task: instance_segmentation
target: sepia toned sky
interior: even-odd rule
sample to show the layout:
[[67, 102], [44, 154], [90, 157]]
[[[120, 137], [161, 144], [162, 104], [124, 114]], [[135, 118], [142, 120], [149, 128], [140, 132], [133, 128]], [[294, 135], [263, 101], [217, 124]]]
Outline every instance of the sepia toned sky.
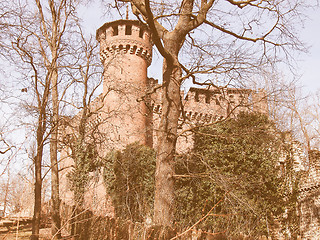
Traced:
[[[303, 53], [299, 54], [295, 60], [297, 61], [297, 71], [299, 75], [299, 85], [303, 87], [305, 92], [308, 93], [308, 92], [313, 93], [320, 89], [320, 8], [316, 9], [311, 9], [304, 14], [309, 17], [306, 19], [304, 28], [299, 31], [301, 35], [301, 40], [307, 44], [309, 52], [305, 54]], [[106, 22], [116, 20], [111, 18], [111, 16], [104, 16], [99, 5], [99, 3], [91, 3], [79, 12], [83, 16], [83, 20], [88, 32], [95, 34], [95, 31]], [[153, 63], [150, 68], [148, 73], [149, 77], [161, 78], [161, 68], [162, 66], [161, 57], [154, 53], [153, 59]], [[287, 81], [291, 81], [292, 76], [288, 76]]]
[[306, 22], [305, 29], [302, 30], [302, 40], [307, 43], [310, 47], [309, 49], [309, 53], [304, 56], [302, 56], [302, 60], [298, 62], [302, 76], [300, 80], [302, 85], [306, 86], [308, 90], [313, 92], [320, 89], [320, 9], [318, 9], [313, 11], [309, 11], [309, 18]]

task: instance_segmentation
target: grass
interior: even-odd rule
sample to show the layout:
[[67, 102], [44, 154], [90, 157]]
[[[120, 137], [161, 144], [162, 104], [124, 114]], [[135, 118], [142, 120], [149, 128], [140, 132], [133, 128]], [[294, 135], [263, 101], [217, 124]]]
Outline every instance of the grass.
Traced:
[[[29, 240], [31, 235], [31, 227], [27, 227], [29, 228], [21, 229], [17, 232], [16, 231], [12, 231], [4, 233], [0, 233], [0, 240]], [[51, 239], [50, 234], [50, 228], [40, 229], [40, 240], [47, 240]]]

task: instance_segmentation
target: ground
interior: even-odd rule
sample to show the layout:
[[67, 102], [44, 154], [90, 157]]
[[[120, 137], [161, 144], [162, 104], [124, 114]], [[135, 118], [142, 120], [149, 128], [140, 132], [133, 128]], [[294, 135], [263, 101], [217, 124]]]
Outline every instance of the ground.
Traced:
[[[6, 230], [6, 228], [0, 228], [0, 240], [17, 240], [15, 239], [24, 240], [29, 240], [31, 235], [31, 227], [27, 227], [27, 228], [19, 230], [18, 232], [16, 231], [5, 232]], [[45, 228], [40, 230], [40, 240], [47, 240], [51, 239], [50, 235], [51, 229], [49, 228]]]

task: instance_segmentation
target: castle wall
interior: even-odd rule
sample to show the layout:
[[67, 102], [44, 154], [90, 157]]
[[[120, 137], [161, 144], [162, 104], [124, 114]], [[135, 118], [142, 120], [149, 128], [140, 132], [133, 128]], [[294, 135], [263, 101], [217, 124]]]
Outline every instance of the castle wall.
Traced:
[[314, 151], [309, 154], [310, 164], [309, 169], [305, 172], [301, 178], [301, 183], [299, 193], [299, 203], [300, 223], [300, 227], [301, 235], [302, 239], [315, 240], [320, 239], [320, 154], [318, 151]]
[[[207, 89], [191, 88], [184, 98], [184, 91], [181, 92], [183, 111], [179, 120], [179, 124], [177, 144], [177, 152], [180, 153], [185, 152], [192, 149], [194, 143], [192, 130], [197, 127], [203, 125], [209, 125], [227, 118], [234, 117], [242, 111], [256, 111], [268, 114], [268, 107], [265, 92], [261, 91], [256, 92], [252, 90], [246, 89], [227, 88]], [[160, 123], [160, 118], [162, 109], [161, 106], [161, 91], [157, 90], [151, 97], [151, 103], [153, 111], [152, 119], [153, 125], [153, 146], [157, 146], [157, 130]], [[157, 86], [154, 82], [153, 87]]]
[[[97, 39], [100, 44], [100, 57], [104, 67], [103, 93], [90, 105], [90, 110], [93, 114], [90, 118], [86, 127], [87, 131], [86, 142], [96, 144], [99, 159], [104, 157], [111, 149], [122, 149], [128, 144], [136, 141], [154, 147], [158, 144], [157, 138], [162, 107], [161, 99], [161, 90], [156, 80], [147, 78], [147, 67], [151, 64], [152, 54], [151, 36], [147, 28], [138, 21], [126, 20], [120, 20], [105, 24], [97, 30]], [[202, 124], [210, 124], [228, 117], [233, 117], [242, 111], [267, 111], [266, 99], [264, 93], [243, 89], [228, 88], [202, 89], [191, 88], [184, 99], [183, 91], [181, 94], [183, 109], [179, 122], [177, 149], [178, 153], [185, 152], [193, 147], [193, 135], [191, 130]], [[110, 200], [106, 194], [106, 190], [103, 184], [102, 174], [100, 169], [90, 173], [92, 180], [87, 188], [85, 199], [85, 206], [101, 215], [112, 216], [113, 212]], [[73, 194], [70, 189], [67, 175], [73, 167], [73, 160], [70, 156], [70, 150], [66, 146], [61, 152], [61, 166], [63, 170], [61, 174], [61, 195], [64, 202], [68, 205], [74, 205]], [[69, 119], [68, 128], [64, 129], [63, 136], [72, 135], [76, 136], [81, 112], [72, 119]], [[153, 88], [158, 89], [153, 92]]]

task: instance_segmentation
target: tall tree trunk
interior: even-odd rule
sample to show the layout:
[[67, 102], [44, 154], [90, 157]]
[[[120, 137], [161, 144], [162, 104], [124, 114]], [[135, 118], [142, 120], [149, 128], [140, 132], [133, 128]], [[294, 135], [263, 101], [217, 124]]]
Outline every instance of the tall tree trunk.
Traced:
[[42, 163], [43, 147], [43, 143], [45, 124], [46, 119], [45, 116], [45, 110], [42, 106], [39, 115], [37, 130], [37, 135], [36, 139], [37, 143], [37, 151], [36, 155], [34, 159], [35, 174], [34, 201], [34, 211], [32, 227], [32, 231], [31, 240], [38, 240], [39, 238], [40, 227], [41, 213], [41, 205], [42, 193], [41, 194], [42, 187]]
[[154, 214], [154, 220], [155, 224], [166, 226], [172, 226], [174, 221], [174, 165], [176, 149], [177, 133], [178, 121], [180, 114], [181, 107], [180, 92], [180, 87], [181, 69], [177, 64], [169, 63], [165, 60], [164, 64], [162, 96], [162, 112], [158, 138], [156, 170], [155, 177], [155, 191]]
[[51, 190], [52, 212], [51, 216], [52, 218], [52, 225], [51, 230], [53, 238], [52, 239], [61, 239], [61, 231], [60, 208], [59, 185], [59, 173], [57, 152], [58, 130], [58, 121], [59, 115], [58, 108], [59, 110], [58, 95], [58, 90], [57, 83], [58, 75], [56, 67], [52, 74], [52, 93], [51, 91], [53, 112], [52, 121], [52, 130], [50, 144], [50, 148], [51, 170]]

